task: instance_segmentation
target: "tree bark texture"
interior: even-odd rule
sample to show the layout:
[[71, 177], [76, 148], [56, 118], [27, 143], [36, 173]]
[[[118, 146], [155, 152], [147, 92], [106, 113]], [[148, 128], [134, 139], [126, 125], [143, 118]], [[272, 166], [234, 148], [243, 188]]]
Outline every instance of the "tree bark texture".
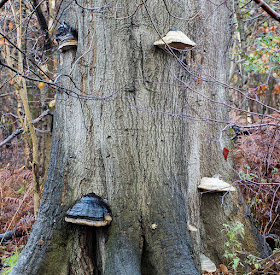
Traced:
[[[222, 102], [226, 102], [225, 88], [213, 82], [199, 82], [197, 76], [210, 75], [222, 82], [226, 81], [226, 58], [228, 9], [225, 4], [217, 5], [209, 1], [164, 1], [158, 0], [139, 2], [134, 0], [104, 1], [80, 1], [80, 5], [90, 8], [101, 7], [94, 10], [87, 10], [67, 0], [63, 2], [63, 11], [62, 19], [78, 30], [78, 48], [60, 54], [60, 74], [72, 74], [74, 84], [68, 77], [60, 76], [60, 84], [74, 92], [58, 91], [54, 124], [54, 132], [48, 176], [39, 213], [27, 246], [11, 274], [134, 274], [199, 274], [199, 266], [196, 260], [202, 246], [201, 241], [200, 196], [197, 190], [201, 177], [227, 173], [219, 142], [221, 125], [180, 117], [175, 114], [186, 114], [190, 116], [225, 119], [227, 110], [221, 105], [216, 105], [185, 87], [183, 82], [203, 95]], [[113, 215], [113, 223], [106, 229], [75, 226], [64, 221], [65, 211], [81, 196], [91, 191], [109, 200]], [[153, 46], [153, 42], [159, 38], [154, 26], [163, 34], [173, 27], [183, 31], [199, 45], [195, 49], [173, 55]], [[197, 232], [188, 232], [188, 223], [198, 228]], [[184, 70], [177, 60], [184, 60], [188, 69]], [[124, 17], [134, 14], [126, 19], [116, 19], [115, 17]], [[193, 19], [182, 20], [173, 16]], [[150, 227], [156, 223], [156, 230]], [[77, 94], [84, 97], [77, 98]]]

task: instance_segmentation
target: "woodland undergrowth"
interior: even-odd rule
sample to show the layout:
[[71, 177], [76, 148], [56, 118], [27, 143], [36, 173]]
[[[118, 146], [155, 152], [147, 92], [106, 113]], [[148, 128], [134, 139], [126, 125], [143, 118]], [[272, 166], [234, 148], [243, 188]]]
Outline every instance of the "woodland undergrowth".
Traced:
[[[269, 245], [273, 254], [264, 260], [258, 259], [253, 255], [245, 251], [254, 261], [244, 263], [251, 272], [247, 274], [280, 274], [278, 264], [279, 258], [280, 238], [280, 183], [280, 127], [279, 123], [280, 115], [278, 112], [267, 116], [261, 120], [255, 120], [255, 124], [260, 125], [255, 128], [250, 128], [250, 124], [246, 124], [242, 118], [243, 126], [248, 126], [245, 131], [240, 131], [240, 135], [236, 135], [233, 141], [233, 152], [235, 166], [234, 167], [238, 179], [234, 183], [238, 185], [247, 204], [256, 226], [263, 237], [263, 241]], [[225, 274], [229, 275], [238, 274], [245, 274], [239, 272], [233, 271], [234, 264], [227, 266], [221, 264], [214, 273], [204, 271], [202, 274], [208, 274], [216, 275]], [[236, 260], [244, 267], [241, 261], [242, 255], [238, 256], [242, 248], [241, 243], [238, 251], [234, 251]], [[237, 240], [240, 232], [236, 232], [235, 240]], [[256, 263], [260, 266], [256, 269]], [[232, 232], [236, 229], [231, 228]]]
[[237, 181], [247, 202], [247, 204], [259, 230], [264, 235], [273, 234], [277, 235], [274, 237], [280, 236], [280, 190], [279, 186], [280, 178], [280, 126], [274, 118], [279, 119], [280, 115], [278, 113], [259, 121], [260, 127], [250, 129], [250, 135], [240, 135], [235, 142], [234, 154], [236, 169], [239, 175], [239, 179]]
[[[1, 262], [12, 255], [24, 245], [27, 243], [29, 233], [34, 222], [33, 205], [32, 171], [23, 164], [24, 158], [24, 153], [16, 140], [7, 148], [1, 148], [0, 155], [1, 155], [0, 170], [0, 235], [0, 252]], [[9, 238], [4, 235], [4, 233], [9, 233]]]

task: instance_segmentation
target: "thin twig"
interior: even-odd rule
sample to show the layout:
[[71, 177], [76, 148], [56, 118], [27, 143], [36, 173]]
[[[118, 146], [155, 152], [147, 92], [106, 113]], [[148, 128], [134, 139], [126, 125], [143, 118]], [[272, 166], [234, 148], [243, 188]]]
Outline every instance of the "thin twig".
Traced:
[[262, 9], [268, 13], [271, 17], [279, 22], [280, 22], [280, 14], [273, 10], [265, 1], [261, 0], [254, 0]]
[[[23, 126], [22, 128], [17, 129], [16, 131], [11, 134], [11, 135], [1, 142], [0, 143], [0, 147], [1, 147], [12, 140], [12, 139], [21, 134], [24, 130]], [[33, 120], [33, 124], [38, 122], [44, 117], [48, 115], [52, 115], [52, 114], [48, 108], [47, 110], [42, 113], [39, 117]]]

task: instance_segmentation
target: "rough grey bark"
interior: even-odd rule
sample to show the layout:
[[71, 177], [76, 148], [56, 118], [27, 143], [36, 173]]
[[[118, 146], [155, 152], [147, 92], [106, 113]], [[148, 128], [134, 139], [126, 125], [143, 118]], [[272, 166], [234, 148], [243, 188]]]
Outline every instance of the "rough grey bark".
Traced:
[[[225, 119], [227, 110], [220, 105], [215, 105], [182, 86], [183, 81], [204, 95], [226, 103], [226, 90], [215, 83], [199, 83], [194, 75], [183, 69], [174, 56], [154, 47], [152, 42], [159, 38], [143, 4], [132, 17], [120, 20], [114, 18], [116, 9], [118, 17], [131, 15], [139, 3], [135, 1], [121, 0], [113, 4], [123, 9], [104, 8], [93, 11], [85, 10], [72, 3], [69, 8], [64, 9], [63, 19], [78, 30], [79, 40], [77, 51], [71, 50], [60, 54], [60, 65], [61, 73], [69, 74], [72, 70], [76, 89], [66, 76], [59, 79], [64, 87], [84, 96], [107, 97], [117, 91], [115, 95], [105, 100], [91, 100], [77, 99], [74, 93], [58, 92], [54, 125], [54, 132], [48, 177], [39, 213], [27, 246], [11, 274], [170, 274], [199, 274], [199, 265], [196, 258], [202, 248], [200, 230], [189, 234], [188, 223], [202, 229], [200, 215], [200, 197], [197, 186], [202, 176], [211, 176], [218, 173], [227, 175], [219, 143], [220, 125], [178, 117], [171, 114], [187, 114], [192, 116]], [[170, 13], [180, 17], [196, 17], [192, 20], [179, 20], [170, 15], [165, 8], [164, 1], [154, 0], [146, 3], [155, 25], [162, 34], [174, 26], [188, 34], [198, 45], [196, 49], [182, 53], [175, 53], [179, 60], [184, 60], [197, 73], [211, 75], [221, 81], [226, 81], [227, 9], [225, 5], [216, 6], [209, 1], [166, 1]], [[65, 212], [81, 195], [93, 192], [109, 200], [113, 215], [112, 225], [107, 229], [81, 227], [64, 223]], [[89, 1], [80, 2], [86, 7], [104, 7], [113, 1]], [[157, 224], [157, 228], [152, 231], [151, 224]], [[68, 0], [63, 2], [64, 7], [70, 4]]]

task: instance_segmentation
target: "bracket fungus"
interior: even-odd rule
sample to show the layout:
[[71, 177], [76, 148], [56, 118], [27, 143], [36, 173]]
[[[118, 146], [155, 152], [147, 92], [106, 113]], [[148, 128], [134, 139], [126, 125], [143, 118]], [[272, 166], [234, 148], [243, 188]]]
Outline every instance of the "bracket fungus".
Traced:
[[155, 223], [154, 222], [151, 226], [152, 231], [153, 230], [157, 229], [158, 225]]
[[70, 26], [63, 22], [61, 26], [59, 27], [57, 32], [56, 35], [56, 40], [57, 40], [59, 44], [58, 49], [62, 51], [66, 51], [72, 48], [76, 48], [78, 43], [77, 34], [76, 30], [75, 30]]
[[202, 271], [210, 272], [208, 273], [216, 272], [216, 267], [214, 263], [206, 256], [204, 254], [200, 254], [200, 258], [201, 268]]
[[197, 232], [198, 230], [196, 227], [188, 223], [188, 230], [191, 232]]
[[169, 31], [165, 36], [158, 40], [154, 42], [154, 45], [160, 48], [166, 49], [168, 48], [167, 45], [176, 50], [182, 50], [189, 47], [193, 47], [196, 46], [196, 43], [194, 42], [182, 32], [176, 29], [177, 28], [173, 28], [169, 30]]
[[106, 201], [99, 196], [94, 193], [89, 193], [76, 202], [73, 207], [72, 207], [66, 212], [65, 221], [68, 222], [80, 225], [99, 227], [106, 226], [110, 224], [112, 220], [112, 217], [110, 208]]
[[218, 178], [212, 177], [213, 178], [207, 177], [203, 177], [199, 186], [197, 187], [200, 189], [213, 192], [221, 192], [236, 191], [235, 187], [234, 187], [231, 185]]

